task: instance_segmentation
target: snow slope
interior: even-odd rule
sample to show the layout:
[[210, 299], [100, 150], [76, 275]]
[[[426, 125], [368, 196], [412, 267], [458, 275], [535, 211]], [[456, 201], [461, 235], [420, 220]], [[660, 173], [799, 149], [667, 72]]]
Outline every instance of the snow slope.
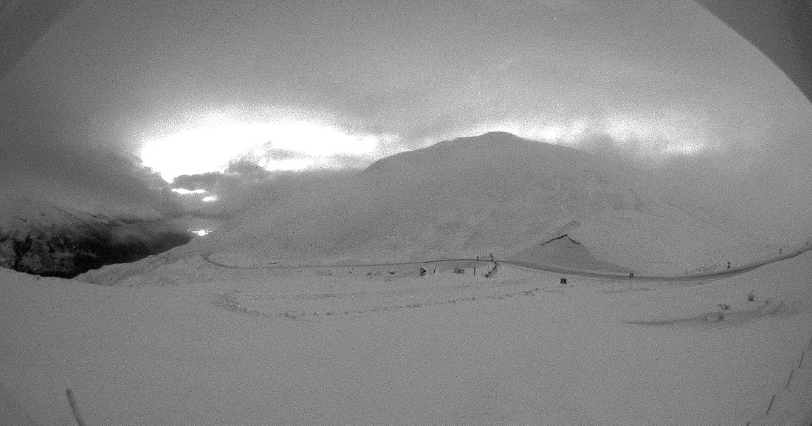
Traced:
[[531, 264], [536, 264], [543, 259], [545, 265], [560, 268], [585, 271], [606, 272], [627, 275], [633, 271], [625, 268], [595, 259], [587, 249], [579, 242], [572, 239], [567, 233], [560, 236], [525, 249], [510, 256], [509, 260]]
[[[304, 187], [297, 193], [262, 204], [203, 239], [134, 265], [108, 267], [81, 277], [86, 281], [110, 284], [120, 277], [144, 272], [157, 263], [168, 263], [206, 253], [223, 260], [236, 259], [249, 265], [320, 263], [329, 264], [442, 259], [483, 255], [508, 256], [569, 232], [596, 260], [639, 272], [675, 274], [733, 260], [740, 261], [767, 256], [768, 250], [775, 250], [730, 222], [661, 200], [644, 182], [634, 182], [618, 168], [596, 156], [570, 148], [522, 139], [507, 133], [489, 133], [482, 136], [445, 141], [423, 149], [401, 153], [382, 159], [354, 176], [333, 183], [334, 187]], [[730, 253], [739, 253], [741, 259], [729, 259]]]
[[70, 277], [105, 264], [131, 261], [164, 251], [189, 241], [192, 237], [186, 230], [173, 223], [156, 210], [149, 208], [103, 202], [101, 198], [83, 195], [79, 192], [61, 191], [51, 188], [39, 193], [27, 193], [7, 188], [0, 191], [0, 266], [34, 274], [50, 276]]
[[672, 424], [679, 425], [809, 424], [812, 414], [808, 392], [812, 385], [812, 361], [799, 366], [801, 356], [812, 357], [812, 254], [808, 253], [737, 276], [707, 283], [658, 284], [656, 291], [645, 282], [596, 280], [570, 276], [568, 285], [559, 285], [559, 275], [501, 268], [494, 278], [431, 271], [424, 276], [382, 275], [337, 268], [283, 271], [223, 268], [200, 260], [185, 259], [156, 268], [156, 273], [129, 277], [113, 288], [69, 280], [33, 277], [0, 269], [0, 386], [8, 390], [19, 411], [41, 426], [73, 424], [64, 389], [71, 388], [88, 425], [449, 424], [630, 425]]

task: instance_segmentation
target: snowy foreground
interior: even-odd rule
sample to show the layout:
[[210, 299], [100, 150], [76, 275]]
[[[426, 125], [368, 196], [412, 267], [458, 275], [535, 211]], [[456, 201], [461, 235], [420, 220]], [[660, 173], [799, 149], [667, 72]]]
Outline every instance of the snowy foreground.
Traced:
[[494, 278], [448, 273], [368, 275], [369, 271], [286, 273], [264, 270], [231, 270], [199, 262], [189, 269], [196, 282], [166, 286], [128, 280], [132, 287], [107, 287], [60, 279], [41, 279], [0, 269], [0, 424], [75, 425], [64, 391], [71, 388], [88, 426], [133, 425], [405, 424], [682, 425], [811, 424], [812, 412], [812, 251], [798, 257], [769, 265], [746, 274], [704, 283], [652, 283], [568, 277], [568, 285], [559, 284], [560, 275], [502, 268]]

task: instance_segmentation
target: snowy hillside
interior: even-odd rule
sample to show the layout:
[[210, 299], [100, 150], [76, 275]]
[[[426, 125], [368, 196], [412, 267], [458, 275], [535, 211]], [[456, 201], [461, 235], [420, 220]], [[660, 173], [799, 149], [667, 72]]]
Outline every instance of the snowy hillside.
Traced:
[[74, 198], [52, 191], [39, 192], [35, 195], [6, 190], [1, 195], [3, 202], [0, 206], [0, 266], [7, 268], [39, 275], [69, 277], [106, 264], [135, 261], [149, 255], [159, 253], [189, 241], [191, 237], [189, 233], [168, 221], [158, 212], [152, 209], [103, 203], [96, 197], [83, 197], [73, 192]]
[[332, 187], [303, 186], [299, 192], [261, 204], [209, 236], [140, 264], [116, 266], [82, 277], [90, 281], [112, 283], [112, 276], [138, 274], [156, 264], [206, 253], [212, 258], [256, 265], [316, 263], [329, 264], [441, 259], [490, 255], [504, 258], [567, 233], [599, 261], [610, 263], [623, 269], [651, 273], [674, 274], [767, 256], [769, 247], [728, 221], [662, 200], [648, 182], [635, 181], [626, 173], [597, 156], [570, 148], [521, 139], [506, 133], [490, 133], [477, 137], [461, 138], [384, 158], [354, 176], [331, 183]]

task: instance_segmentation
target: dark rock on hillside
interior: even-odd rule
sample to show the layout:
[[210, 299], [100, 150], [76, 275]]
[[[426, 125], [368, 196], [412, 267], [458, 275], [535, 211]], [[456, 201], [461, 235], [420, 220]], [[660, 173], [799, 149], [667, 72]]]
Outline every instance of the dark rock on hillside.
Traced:
[[125, 220], [98, 215], [81, 215], [64, 213], [62, 219], [51, 223], [24, 218], [15, 221], [17, 226], [0, 228], [0, 266], [22, 272], [44, 276], [71, 278], [92, 269], [96, 269], [106, 264], [132, 262], [189, 242], [192, 237], [190, 233], [172, 226], [162, 219], [139, 220], [130, 218]]

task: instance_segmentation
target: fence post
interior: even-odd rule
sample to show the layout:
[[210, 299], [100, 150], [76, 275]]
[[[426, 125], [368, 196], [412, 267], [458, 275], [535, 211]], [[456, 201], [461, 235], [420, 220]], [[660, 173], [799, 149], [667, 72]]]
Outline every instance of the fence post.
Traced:
[[66, 391], [66, 394], [74, 416], [78, 426], [86, 426], [86, 425], [82, 417], [72, 391], [69, 387]]
[[767, 409], [766, 413], [764, 414], [769, 414], [770, 410], [776, 396], [775, 393], [772, 397]]

